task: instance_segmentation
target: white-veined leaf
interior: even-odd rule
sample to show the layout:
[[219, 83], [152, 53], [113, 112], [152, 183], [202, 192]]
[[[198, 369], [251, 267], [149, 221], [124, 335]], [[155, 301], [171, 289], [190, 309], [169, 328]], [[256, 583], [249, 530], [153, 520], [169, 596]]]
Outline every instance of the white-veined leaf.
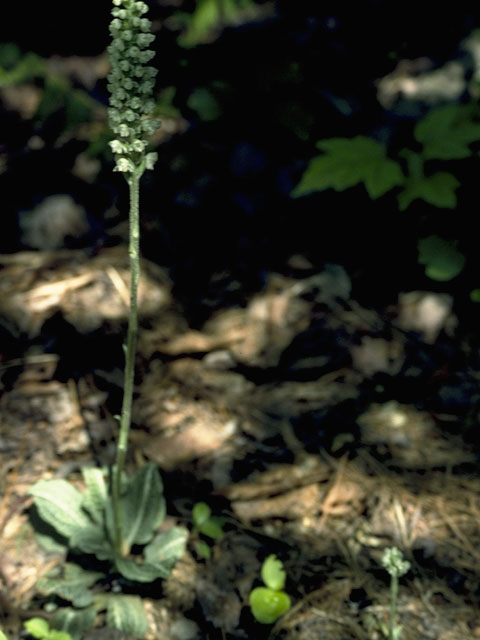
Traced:
[[55, 612], [50, 620], [50, 627], [68, 632], [71, 636], [73, 640], [81, 640], [84, 636], [86, 632], [93, 628], [97, 612], [94, 606], [78, 610], [68, 607], [64, 607], [60, 608]]
[[139, 638], [143, 638], [148, 628], [148, 624], [143, 604], [141, 598], [137, 596], [127, 595], [115, 595], [108, 598], [107, 613], [107, 623], [109, 627], [118, 629], [127, 635]]
[[134, 544], [145, 544], [150, 541], [155, 530], [165, 517], [166, 509], [163, 494], [163, 486], [157, 466], [153, 463], [147, 463], [131, 478], [124, 498], [122, 502], [122, 514], [123, 518], [122, 531], [123, 546], [126, 551]]
[[163, 567], [169, 574], [175, 563], [184, 555], [189, 532], [183, 527], [173, 527], [167, 531], [156, 535], [152, 542], [145, 547], [144, 553], [146, 562], [156, 567]]
[[49, 575], [39, 579], [36, 584], [37, 589], [43, 594], [47, 595], [53, 593], [70, 602], [77, 607], [85, 607], [91, 604], [92, 600], [92, 595], [88, 589], [98, 580], [104, 575], [98, 572], [87, 571], [72, 563], [66, 563], [62, 568], [64, 572], [56, 570]]
[[103, 527], [95, 524], [91, 524], [87, 527], [76, 530], [70, 539], [70, 544], [72, 548], [76, 548], [85, 553], [94, 554], [98, 559], [102, 560], [113, 559], [115, 554], [112, 546]]
[[145, 583], [152, 582], [160, 578], [167, 578], [171, 572], [160, 565], [159, 567], [148, 563], [139, 564], [130, 558], [123, 558], [117, 557], [115, 560], [115, 565], [119, 573], [129, 580]]
[[83, 495], [83, 500], [82, 505], [88, 512], [96, 524], [103, 524], [104, 520], [105, 505], [108, 498], [108, 493], [103, 471], [99, 468], [87, 467], [82, 467], [82, 473], [86, 486], [86, 491]]
[[90, 521], [87, 515], [82, 508], [83, 495], [78, 490], [65, 480], [61, 479], [55, 479], [51, 480], [41, 480], [31, 487], [28, 493], [35, 498], [35, 505], [41, 518], [56, 529], [60, 533], [69, 539], [74, 532], [89, 525]]

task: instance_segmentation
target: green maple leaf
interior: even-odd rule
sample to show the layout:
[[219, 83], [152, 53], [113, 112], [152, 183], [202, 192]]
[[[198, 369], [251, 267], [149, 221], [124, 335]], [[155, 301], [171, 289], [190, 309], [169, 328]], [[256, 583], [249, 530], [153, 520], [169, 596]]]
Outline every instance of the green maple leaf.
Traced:
[[455, 190], [460, 184], [458, 180], [451, 174], [446, 172], [438, 172], [431, 176], [424, 176], [419, 179], [411, 179], [406, 182], [405, 189], [398, 195], [399, 209], [403, 211], [416, 199], [422, 199], [428, 203], [440, 208], [455, 208], [457, 201]]
[[414, 131], [415, 139], [423, 145], [423, 156], [427, 159], [441, 159], [445, 160], [466, 158], [472, 155], [469, 145], [480, 140], [480, 124], [472, 121], [473, 112], [470, 105], [451, 104], [434, 110], [427, 114], [416, 126]]
[[395, 186], [403, 184], [404, 177], [398, 163], [387, 157], [385, 145], [371, 138], [363, 136], [357, 136], [353, 139], [343, 138], [335, 138], [319, 141], [316, 146], [325, 153], [312, 159], [309, 164], [299, 183], [292, 193], [293, 197], [305, 195], [315, 191], [320, 191], [330, 188], [341, 191], [363, 182], [370, 197], [375, 199], [383, 195]]

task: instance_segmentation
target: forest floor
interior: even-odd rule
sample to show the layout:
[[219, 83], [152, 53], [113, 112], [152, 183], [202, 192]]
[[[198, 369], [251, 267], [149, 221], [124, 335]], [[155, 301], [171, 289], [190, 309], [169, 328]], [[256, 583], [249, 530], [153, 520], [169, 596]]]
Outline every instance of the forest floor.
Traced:
[[[419, 291], [403, 293], [390, 308], [365, 309], [352, 298], [350, 277], [340, 265], [328, 265], [318, 273], [300, 256], [291, 257], [296, 276], [268, 273], [263, 290], [251, 294], [243, 307], [215, 308], [201, 328], [190, 328], [165, 271], [147, 260], [142, 263], [137, 379], [128, 469], [134, 470], [150, 459], [159, 465], [164, 483], [168, 517], [166, 526], [180, 524], [192, 530], [192, 507], [202, 500], [223, 520], [224, 538], [204, 541], [212, 548], [209, 560], [199, 556], [193, 531], [185, 554], [169, 578], [141, 592], [150, 618], [146, 639], [191, 640], [206, 638], [369, 640], [381, 639], [380, 622], [388, 623], [390, 579], [380, 560], [385, 547], [398, 546], [412, 567], [400, 581], [398, 615], [405, 640], [462, 640], [480, 637], [480, 486], [475, 432], [478, 428], [480, 360], [475, 343], [459, 332], [450, 296]], [[125, 247], [103, 248], [93, 256], [82, 251], [23, 252], [2, 256], [1, 311], [5, 348], [1, 365], [0, 490], [0, 572], [2, 625], [9, 639], [23, 638], [22, 621], [38, 614], [48, 599], [37, 592], [35, 582], [66, 559], [64, 555], [46, 552], [37, 542], [29, 519], [31, 500], [26, 491], [41, 478], [67, 478], [80, 486], [82, 465], [111, 465], [115, 451], [116, 421], [122, 382], [122, 344], [128, 309], [128, 255]], [[272, 626], [255, 623], [247, 603], [251, 589], [260, 584], [261, 562], [272, 553], [283, 561], [293, 607]], [[98, 617], [97, 628], [85, 638], [121, 638]], [[222, 286], [243, 286], [224, 275]]]

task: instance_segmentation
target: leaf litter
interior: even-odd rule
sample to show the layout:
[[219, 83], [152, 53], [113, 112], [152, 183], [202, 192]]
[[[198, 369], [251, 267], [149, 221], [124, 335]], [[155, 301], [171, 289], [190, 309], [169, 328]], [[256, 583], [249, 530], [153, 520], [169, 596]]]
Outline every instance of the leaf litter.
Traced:
[[[204, 561], [190, 549], [156, 595], [145, 595], [149, 624], [147, 638], [195, 639], [219, 632], [230, 638], [264, 637], [247, 610], [248, 594], [257, 583], [261, 561], [272, 552], [281, 556], [294, 606], [274, 626], [275, 637], [291, 639], [319, 637], [339, 640], [380, 637], [375, 621], [388, 616], [388, 584], [379, 562], [385, 546], [397, 545], [414, 566], [400, 588], [399, 619], [409, 640], [457, 640], [480, 635], [480, 617], [473, 603], [479, 586], [480, 511], [475, 451], [459, 432], [460, 420], [434, 391], [443, 342], [455, 338], [455, 317], [447, 299], [433, 316], [424, 310], [430, 293], [402, 294], [393, 309], [364, 309], [351, 298], [346, 271], [333, 265], [316, 277], [297, 280], [271, 273], [264, 288], [242, 308], [217, 309], [202, 327], [191, 330], [173, 296], [167, 275], [159, 268], [145, 262], [140, 297], [141, 323], [131, 469], [151, 459], [161, 467], [173, 521], [191, 525], [191, 511], [197, 492], [225, 522], [225, 537], [213, 545], [212, 559]], [[126, 317], [126, 255], [117, 250], [103, 249], [93, 260], [77, 252], [53, 251], [2, 257], [2, 316], [13, 339], [27, 334], [36, 348], [2, 362], [0, 462], [5, 472], [0, 483], [0, 578], [5, 627], [15, 638], [21, 621], [40, 606], [34, 583], [65, 558], [37, 547], [27, 516], [30, 500], [24, 495], [39, 478], [68, 477], [81, 487], [81, 466], [112, 462], [115, 428], [109, 400], [119, 387], [114, 365], [100, 353], [90, 369], [62, 374], [60, 349], [51, 354], [39, 347], [55, 318], [62, 317], [87, 344], [90, 332], [114, 336], [120, 344]], [[375, 378], [384, 374], [424, 386], [435, 400], [421, 408], [401, 400], [383, 399]], [[476, 383], [474, 360], [462, 374]], [[87, 638], [110, 633], [100, 628]], [[475, 422], [475, 411], [466, 418]]]

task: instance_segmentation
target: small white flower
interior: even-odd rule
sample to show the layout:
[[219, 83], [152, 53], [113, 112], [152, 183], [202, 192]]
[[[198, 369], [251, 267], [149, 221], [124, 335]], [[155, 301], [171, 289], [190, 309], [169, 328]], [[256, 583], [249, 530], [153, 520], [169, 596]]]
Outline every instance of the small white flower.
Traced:
[[126, 150], [126, 145], [120, 141], [116, 139], [115, 139], [111, 141], [110, 140], [109, 144], [113, 152], [119, 154], [124, 153], [127, 149]]
[[133, 139], [132, 146], [131, 144], [133, 150], [140, 153], [144, 151], [146, 145], [145, 141], [139, 139], [135, 139], [134, 141]]
[[146, 169], [151, 170], [153, 170], [154, 166], [155, 163], [158, 157], [158, 153], [153, 152], [146, 154], [145, 161], [145, 165]]
[[132, 172], [136, 169], [132, 161], [124, 157], [122, 157], [117, 160], [116, 166], [114, 170], [120, 172]]

